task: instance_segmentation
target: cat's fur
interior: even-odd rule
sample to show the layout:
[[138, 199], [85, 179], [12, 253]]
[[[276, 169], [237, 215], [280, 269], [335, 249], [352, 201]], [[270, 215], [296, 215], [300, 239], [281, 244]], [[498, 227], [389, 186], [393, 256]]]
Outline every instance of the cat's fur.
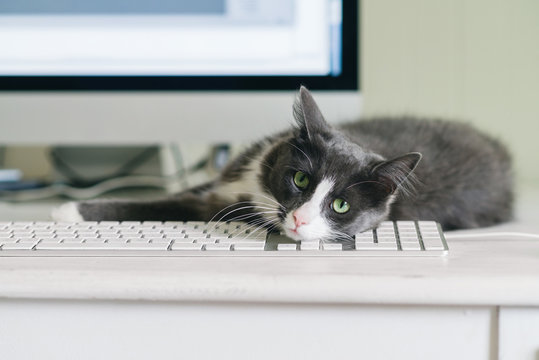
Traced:
[[[70, 220], [158, 220], [162, 221], [213, 220], [243, 220], [257, 226], [278, 227], [295, 240], [342, 238], [373, 227], [385, 220], [415, 219], [436, 220], [446, 229], [470, 228], [491, 225], [511, 219], [512, 210], [512, 179], [510, 155], [499, 142], [462, 123], [424, 120], [412, 118], [381, 118], [350, 123], [336, 128], [327, 124], [308, 90], [302, 86], [294, 106], [294, 115], [298, 127], [257, 142], [227, 166], [217, 180], [174, 197], [155, 201], [130, 201], [100, 200], [71, 203], [60, 209], [57, 217], [64, 217], [65, 210], [72, 210]], [[343, 214], [336, 213], [332, 205], [334, 198], [344, 199], [350, 206], [350, 210]], [[308, 176], [309, 184], [303, 189], [294, 184], [294, 176], [299, 170]]]

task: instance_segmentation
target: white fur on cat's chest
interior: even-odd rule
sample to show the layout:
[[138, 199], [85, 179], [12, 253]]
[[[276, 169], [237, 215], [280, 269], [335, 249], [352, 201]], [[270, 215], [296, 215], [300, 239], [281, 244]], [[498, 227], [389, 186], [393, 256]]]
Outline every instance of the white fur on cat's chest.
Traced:
[[259, 167], [262, 160], [265, 156], [265, 152], [251, 161], [248, 166], [242, 174], [240, 180], [221, 183], [213, 192], [221, 198], [231, 202], [239, 202], [242, 196], [250, 198], [252, 203], [260, 208], [260, 212], [268, 211], [268, 207], [278, 212], [280, 206], [276, 199], [270, 194], [266, 192], [260, 184], [260, 180], [258, 178], [260, 171]]

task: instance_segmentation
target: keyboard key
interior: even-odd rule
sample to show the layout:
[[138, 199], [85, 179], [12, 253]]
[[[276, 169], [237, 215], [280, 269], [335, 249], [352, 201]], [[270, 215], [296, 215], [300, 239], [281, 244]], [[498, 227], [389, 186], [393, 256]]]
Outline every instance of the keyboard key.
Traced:
[[162, 238], [158, 239], [150, 239], [149, 242], [154, 243], [170, 244], [171, 242], [171, 240], [169, 239]]
[[80, 237], [81, 240], [82, 238], [82, 242], [87, 243], [103, 243], [106, 241], [102, 238], [94, 237]]
[[397, 227], [400, 229], [415, 229], [415, 222], [413, 221], [397, 221]]
[[181, 251], [190, 250], [201, 250], [203, 246], [203, 244], [199, 243], [180, 243], [176, 242], [171, 245], [171, 250], [177, 250]]
[[378, 235], [382, 234], [389, 235], [394, 235], [395, 233], [395, 232], [394, 228], [389, 228], [385, 229], [376, 229], [377, 236]]
[[157, 242], [153, 243], [144, 242], [146, 243], [134, 242], [129, 242], [125, 243], [109, 243], [102, 248], [106, 249], [108, 248], [122, 250], [122, 249], [135, 250], [163, 250], [163, 251], [168, 249], [169, 243], [161, 243]]
[[180, 229], [164, 229], [163, 232], [164, 235], [167, 236], [180, 236], [181, 233], [182, 235], [182, 230]]
[[190, 222], [186, 222], [187, 227], [196, 228], [204, 228], [207, 224], [206, 222], [196, 221], [188, 221]]
[[186, 235], [195, 235], [197, 236], [204, 235], [208, 234], [204, 231], [206, 230], [198, 229], [185, 229], [185, 230], [181, 232]]
[[320, 242], [318, 241], [302, 241], [300, 245], [300, 250], [319, 250], [320, 248]]
[[212, 238], [206, 238], [201, 237], [199, 238], [195, 237], [193, 238], [195, 243], [206, 244], [216, 243], [216, 239]]
[[260, 251], [264, 250], [265, 246], [265, 242], [247, 242], [243, 243], [236, 243], [232, 245], [234, 251], [240, 251], [255, 250]]
[[83, 242], [83, 239], [81, 238], [68, 238], [62, 239], [56, 238], [58, 239], [43, 239], [40, 241], [45, 242], [54, 242], [61, 243], [59, 242], [68, 243], [79, 243]]
[[432, 221], [418, 221], [418, 225], [421, 230], [429, 228], [432, 228], [437, 229], [438, 227], [436, 222]]
[[249, 238], [254, 238], [259, 239], [263, 241], [265, 241], [267, 238], [267, 232], [260, 232], [255, 234], [251, 234], [250, 233]]
[[143, 223], [142, 221], [142, 226], [149, 226], [153, 227], [155, 226], [159, 226], [163, 225], [163, 223], [159, 221], [144, 221]]
[[30, 231], [14, 231], [11, 233], [13, 236], [14, 237], [33, 237], [34, 235], [34, 233]]
[[[227, 235], [226, 234], [222, 235], [211, 234], [209, 238], [210, 239], [214, 240], [214, 242], [229, 242], [240, 241], [243, 239], [241, 238], [232, 238]], [[242, 238], [245, 239], [245, 238], [246, 237]]]
[[323, 250], [336, 251], [341, 251], [342, 249], [342, 244], [338, 243], [324, 243], [322, 244]]
[[148, 235], [149, 236], [162, 236], [165, 234], [158, 229], [152, 229], [150, 230], [143, 230], [141, 231], [144, 236]]
[[413, 242], [406, 242], [402, 243], [401, 241], [401, 246], [402, 250], [410, 250], [414, 251], [417, 250], [421, 250], [421, 248], [419, 242], [411, 243]]
[[398, 248], [396, 243], [374, 243], [370, 244], [364, 243], [356, 243], [356, 250], [397, 250]]
[[374, 241], [374, 235], [372, 231], [367, 231], [369, 232], [365, 232], [358, 234], [356, 234], [355, 239], [356, 242], [369, 243], [373, 243]]
[[38, 241], [35, 241], [31, 242], [24, 242], [6, 243], [1, 246], [1, 250], [5, 251], [14, 250], [31, 250], [37, 242]]
[[395, 243], [396, 245], [396, 239], [394, 235], [378, 235], [377, 239], [378, 241], [378, 243]]
[[444, 248], [443, 244], [440, 238], [438, 237], [423, 237], [423, 243], [426, 250], [443, 250]]
[[79, 237], [92, 238], [97, 238], [98, 236], [98, 234], [94, 232], [77, 232], [77, 233]]
[[231, 244], [219, 243], [212, 243], [210, 244], [205, 244], [204, 246], [204, 250], [209, 251], [229, 251], [231, 248]]
[[55, 231], [55, 235], [57, 235], [59, 237], [67, 236], [72, 237], [76, 234], [75, 233], [74, 231]]
[[133, 226], [137, 226], [141, 225], [141, 222], [135, 221], [122, 221], [120, 224], [123, 226], [128, 226], [132, 227]]
[[164, 221], [164, 226], [167, 227], [182, 227], [186, 224], [184, 222], [172, 221], [166, 221], [165, 223]]
[[277, 249], [277, 250], [282, 251], [295, 251], [297, 248], [297, 244], [278, 244]]
[[231, 238], [224, 238], [222, 239], [218, 239], [218, 241], [216, 242], [223, 243], [227, 243], [234, 244], [239, 243], [237, 244], [250, 243], [265, 243], [265, 241], [264, 240], [253, 238], [255, 239], [249, 238], [243, 238], [239, 239]]
[[169, 242], [171, 241], [163, 237], [145, 237], [142, 239], [144, 239], [151, 242], [156, 241], [163, 240], [165, 240]]
[[102, 226], [111, 226], [109, 227], [117, 226], [121, 223], [120, 222], [114, 221], [102, 221], [97, 225]]
[[[60, 238], [38, 238], [39, 242], [44, 243], [46, 242], [51, 243], [57, 243], [62, 241], [64, 239]], [[79, 239], [79, 243], [81, 240], [83, 239]]]
[[401, 235], [403, 236], [399, 236], [399, 241], [400, 239], [401, 243], [406, 242], [417, 242], [418, 240], [418, 239], [417, 235]]
[[54, 232], [52, 231], [41, 231], [37, 230], [39, 231], [34, 231], [33, 233], [36, 237], [45, 236], [54, 236]]
[[112, 233], [100, 233], [99, 236], [100, 238], [109, 239], [117, 239], [121, 238], [121, 236], [120, 234]]
[[[69, 243], [49, 242], [45, 242], [41, 241], [35, 246], [36, 250], [79, 250], [83, 249], [83, 243]], [[85, 246], [86, 249], [89, 246]]]
[[173, 241], [175, 243], [193, 243], [194, 241], [194, 239], [188, 238], [167, 238], [167, 240]]
[[140, 230], [134, 229], [125, 229], [120, 231], [120, 234], [126, 236], [138, 236], [142, 235], [142, 232]]

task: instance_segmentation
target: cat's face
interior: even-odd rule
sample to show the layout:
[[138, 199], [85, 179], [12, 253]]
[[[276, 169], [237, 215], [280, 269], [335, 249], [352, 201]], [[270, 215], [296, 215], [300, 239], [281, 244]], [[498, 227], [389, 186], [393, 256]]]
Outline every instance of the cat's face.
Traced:
[[[282, 206], [280, 216], [282, 230], [291, 238], [297, 240], [307, 240], [341, 238], [374, 227], [387, 216], [393, 192], [385, 184], [377, 182], [370, 172], [382, 159], [375, 154], [367, 153], [357, 156], [361, 151], [360, 147], [341, 138], [323, 138], [316, 135], [311, 141], [301, 137], [291, 138], [280, 143], [267, 157], [265, 162], [271, 164], [264, 176], [264, 184], [271, 194]], [[341, 146], [331, 145], [335, 141], [343, 142]], [[355, 151], [356, 155], [350, 154]]]
[[405, 171], [407, 176], [420, 158], [420, 154], [408, 154], [396, 160], [386, 161], [379, 155], [366, 151], [329, 126], [323, 119], [311, 96], [306, 89], [302, 88], [299, 98], [295, 105], [295, 115], [299, 125], [293, 136], [282, 140], [267, 154], [264, 163], [270, 166], [264, 167], [261, 177], [265, 188], [280, 204], [280, 226], [287, 236], [296, 240], [340, 239], [350, 239], [350, 235], [375, 227], [380, 222], [386, 219], [398, 187], [398, 181]]

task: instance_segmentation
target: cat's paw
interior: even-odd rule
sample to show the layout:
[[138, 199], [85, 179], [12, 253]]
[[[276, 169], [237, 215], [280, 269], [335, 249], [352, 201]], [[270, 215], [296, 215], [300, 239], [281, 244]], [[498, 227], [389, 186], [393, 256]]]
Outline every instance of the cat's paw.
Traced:
[[75, 202], [68, 202], [58, 207], [53, 209], [51, 215], [54, 221], [73, 222], [80, 222], [84, 221], [84, 220], [78, 208], [78, 204]]

